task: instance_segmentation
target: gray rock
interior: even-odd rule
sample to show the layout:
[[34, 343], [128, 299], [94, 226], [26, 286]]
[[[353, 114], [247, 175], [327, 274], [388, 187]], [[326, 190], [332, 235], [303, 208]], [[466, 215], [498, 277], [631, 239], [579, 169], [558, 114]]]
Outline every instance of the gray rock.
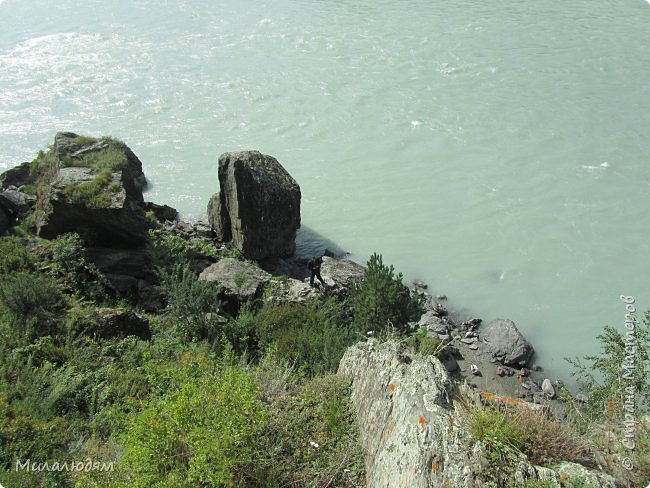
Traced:
[[319, 296], [319, 292], [304, 281], [297, 280], [289, 277], [286, 281], [273, 280], [268, 286], [266, 291], [269, 295], [266, 299], [267, 302], [276, 304], [287, 303], [303, 303], [311, 298]]
[[[78, 232], [97, 244], [110, 247], [125, 248], [137, 247], [145, 243], [148, 238], [142, 191], [146, 181], [142, 172], [142, 163], [126, 145], [115, 141], [80, 137], [71, 133], [57, 133], [54, 145], [48, 154], [49, 165], [49, 192], [38, 204], [44, 211], [36, 225], [40, 236], [50, 239], [67, 232]], [[94, 166], [105, 151], [111, 151], [119, 165], [98, 189], [82, 192], [79, 190], [96, 185], [105, 169]]]
[[564, 480], [569, 483], [574, 482], [586, 483], [590, 486], [601, 488], [617, 488], [623, 486], [615, 480], [616, 479], [609, 475], [604, 473], [589, 469], [579, 464], [568, 462], [563, 462], [556, 470], [559, 480]]
[[516, 327], [513, 321], [506, 319], [496, 319], [488, 324], [483, 330], [481, 337], [484, 345], [483, 349], [491, 358], [505, 365], [519, 365], [524, 366], [528, 363], [534, 352], [532, 346], [522, 335]]
[[288, 256], [295, 252], [295, 234], [300, 225], [300, 204], [301, 194], [299, 186], [295, 181], [276, 159], [256, 151], [242, 151], [222, 154], [219, 158], [219, 180], [221, 191], [210, 199], [208, 206], [208, 219], [218, 239], [225, 242], [229, 241], [247, 257], [254, 259]]
[[99, 247], [90, 247], [86, 249], [86, 258], [95, 265], [103, 274], [118, 275], [124, 275], [150, 281], [155, 281], [155, 275], [153, 270], [152, 257], [151, 251], [147, 248], [137, 249], [122, 249]]
[[25, 185], [34, 183], [34, 179], [30, 174], [30, 162], [25, 162], [0, 174], [0, 189], [5, 190], [12, 186], [19, 188]]
[[555, 399], [556, 393], [551, 381], [548, 379], [544, 379], [541, 386], [542, 391], [543, 391], [547, 398], [551, 399]]
[[177, 210], [165, 204], [161, 205], [151, 202], [145, 202], [144, 205], [145, 211], [153, 213], [157, 220], [161, 222], [168, 221], [174, 222], [178, 218], [178, 214]]
[[10, 213], [21, 219], [26, 215], [33, 210], [36, 202], [36, 197], [24, 193], [14, 188], [10, 188], [0, 193], [0, 208], [6, 209]]
[[100, 312], [100, 316], [98, 322], [98, 336], [105, 338], [123, 338], [131, 335], [136, 336], [142, 339], [150, 339], [151, 335], [148, 319], [128, 310], [109, 310]]
[[419, 327], [427, 327], [429, 334], [435, 333], [438, 334], [446, 334], [451, 330], [446, 320], [440, 317], [432, 310], [426, 310], [422, 315], [418, 323]]
[[204, 270], [199, 276], [199, 280], [212, 282], [223, 288], [223, 292], [224, 298], [236, 302], [240, 304], [244, 302], [260, 296], [265, 285], [271, 280], [272, 276], [268, 273], [252, 264], [232, 258], [224, 258]]
[[324, 255], [321, 270], [321, 275], [325, 281], [330, 286], [339, 287], [347, 289], [354, 284], [360, 284], [363, 280], [366, 268], [350, 260], [331, 258]]
[[[381, 344], [371, 338], [367, 343], [360, 343], [348, 349], [341, 360], [339, 373], [352, 379], [352, 400], [356, 408], [358, 422], [360, 426], [360, 440], [365, 457], [367, 487], [417, 487], [440, 486], [432, 483], [432, 478], [439, 476], [461, 476], [464, 470], [466, 450], [458, 449], [458, 431], [449, 428], [450, 399], [451, 383], [446, 370], [439, 360], [431, 356], [424, 358], [416, 357], [409, 363], [400, 360], [404, 353], [399, 344], [391, 341]], [[434, 471], [432, 465], [441, 468]]]

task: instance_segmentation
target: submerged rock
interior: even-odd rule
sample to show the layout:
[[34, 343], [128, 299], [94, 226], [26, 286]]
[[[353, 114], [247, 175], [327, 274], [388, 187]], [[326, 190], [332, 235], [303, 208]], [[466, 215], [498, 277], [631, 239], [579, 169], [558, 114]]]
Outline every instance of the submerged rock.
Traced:
[[48, 184], [49, 190], [39, 197], [38, 205], [41, 210], [37, 224], [39, 235], [51, 239], [68, 232], [78, 232], [94, 243], [106, 246], [123, 248], [136, 247], [146, 242], [148, 237], [142, 190], [146, 182], [142, 169], [142, 163], [126, 145], [112, 139], [83, 137], [73, 133], [65, 132], [56, 135], [54, 144], [48, 153], [40, 155], [36, 161], [39, 184]]
[[526, 366], [531, 358], [534, 351], [532, 346], [523, 336], [518, 330], [513, 321], [508, 319], [496, 319], [489, 323], [483, 330], [481, 334], [481, 338], [484, 346], [483, 351], [492, 359], [504, 365], [512, 366], [513, 365]]
[[253, 259], [288, 256], [295, 252], [295, 234], [300, 225], [300, 206], [301, 192], [297, 183], [275, 158], [256, 151], [243, 151], [222, 154], [219, 158], [219, 180], [221, 191], [211, 198], [208, 205], [208, 219], [219, 240], [226, 242], [232, 241], [233, 246], [240, 250], [244, 256]]

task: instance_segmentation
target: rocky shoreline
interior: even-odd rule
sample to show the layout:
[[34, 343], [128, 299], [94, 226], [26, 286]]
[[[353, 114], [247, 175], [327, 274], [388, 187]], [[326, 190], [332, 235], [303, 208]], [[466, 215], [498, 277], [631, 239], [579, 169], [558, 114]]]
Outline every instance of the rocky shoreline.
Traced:
[[[142, 191], [146, 184], [141, 162], [125, 144], [106, 138], [90, 138], [67, 132], [57, 134], [50, 151], [0, 175], [0, 233], [32, 231], [47, 240], [74, 231], [87, 241], [86, 255], [115, 296], [132, 299], [141, 310], [155, 314], [166, 307], [154, 274], [154, 250], [149, 243], [149, 232], [180, 237], [186, 241], [210, 245], [219, 252], [196, 255], [191, 265], [199, 280], [214, 284], [223, 305], [223, 323], [236, 316], [243, 305], [256, 299], [276, 304], [305, 302], [318, 297], [346, 298], [351, 286], [364, 280], [365, 267], [342, 256], [326, 255], [323, 260], [324, 287], [310, 287], [306, 261], [294, 256], [296, 232], [300, 225], [300, 187], [275, 159], [255, 151], [227, 153], [218, 158], [220, 191], [208, 203], [207, 218], [191, 222], [179, 216], [173, 207], [144, 201]], [[548, 411], [560, 417], [562, 410], [556, 400], [556, 382], [544, 375], [543, 367], [531, 362], [535, 350], [509, 319], [496, 319], [485, 325], [479, 318], [461, 317], [445, 307], [446, 296], [429, 294], [427, 283], [414, 282], [403, 293], [420, 296], [423, 314], [409, 325], [411, 333], [426, 330], [426, 336], [440, 344], [437, 356], [419, 357], [403, 340], [389, 339], [382, 344], [372, 337], [374, 330], [366, 331], [367, 338], [347, 350], [338, 372], [350, 378], [365, 452], [369, 486], [471, 486], [482, 463], [480, 453], [452, 454], [467, 447], [467, 439], [448, 425], [463, 422], [457, 402], [460, 397], [472, 399], [478, 404], [511, 405], [534, 411]], [[609, 476], [569, 463], [556, 470], [533, 466], [521, 460], [516, 476], [559, 484], [563, 476], [577, 472], [601, 486], [618, 486]], [[134, 312], [108, 313], [99, 327], [107, 337], [150, 336], [147, 320]]]

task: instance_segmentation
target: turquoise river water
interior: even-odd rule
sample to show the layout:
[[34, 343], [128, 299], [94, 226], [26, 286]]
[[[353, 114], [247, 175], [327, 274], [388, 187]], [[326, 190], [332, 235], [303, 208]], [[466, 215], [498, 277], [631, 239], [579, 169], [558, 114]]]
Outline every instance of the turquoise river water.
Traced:
[[597, 351], [596, 336], [607, 323], [624, 332], [624, 306], [618, 295], [635, 295], [639, 310], [650, 308], [650, 135], [650, 6], [646, 0], [581, 1], [511, 1], [263, 0], [184, 1], [0, 0], [0, 170], [29, 159], [51, 142], [57, 130], [119, 137], [139, 155], [151, 184], [147, 199], [172, 205], [191, 218], [203, 214], [210, 195], [218, 190], [216, 159], [221, 152], [253, 148], [276, 157], [301, 184], [303, 230], [298, 237], [301, 253], [319, 252], [328, 244], [348, 250], [361, 262], [377, 250], [408, 279], [426, 279], [434, 293], [447, 293], [451, 306], [486, 320], [511, 317], [535, 347], [549, 375], [568, 375], [563, 358]]

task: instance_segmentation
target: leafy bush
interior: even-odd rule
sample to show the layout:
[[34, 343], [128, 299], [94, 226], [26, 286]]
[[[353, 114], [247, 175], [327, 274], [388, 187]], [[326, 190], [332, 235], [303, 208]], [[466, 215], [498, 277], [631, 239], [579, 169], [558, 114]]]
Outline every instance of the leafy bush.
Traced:
[[153, 253], [154, 261], [161, 267], [180, 264], [185, 265], [191, 265], [194, 260], [203, 257], [214, 256], [218, 253], [212, 244], [198, 239], [188, 240], [176, 235], [163, 231], [156, 231], [150, 230], [149, 235]]
[[358, 334], [351, 326], [343, 321], [341, 307], [333, 298], [326, 301], [312, 300], [304, 304], [293, 303], [278, 305], [265, 304], [255, 316], [259, 341], [258, 346], [262, 351], [274, 343], [279, 357], [294, 362], [308, 374], [312, 376], [334, 371], [338, 368], [338, 364], [347, 347], [359, 339]]
[[27, 249], [27, 242], [16, 237], [4, 237], [0, 239], [0, 274], [7, 274], [19, 271], [25, 272], [34, 270], [34, 264], [36, 259], [32, 252]]
[[179, 381], [178, 389], [172, 388], [161, 397], [150, 401], [140, 413], [133, 418], [121, 440], [126, 451], [118, 466], [117, 478], [133, 487], [166, 486], [233, 486], [239, 484], [243, 468], [254, 465], [253, 448], [266, 425], [266, 411], [259, 397], [259, 388], [248, 371], [239, 367], [216, 364], [203, 356], [186, 356], [181, 364], [169, 367], [180, 369], [175, 373]]
[[[578, 379], [579, 392], [586, 396], [587, 401], [581, 408], [582, 413], [578, 417], [590, 421], [613, 420], [609, 414], [614, 414], [618, 419], [624, 418], [625, 411], [622, 407], [626, 400], [626, 387], [631, 387], [635, 390], [634, 398], [636, 403], [634, 410], [638, 412], [647, 412], [650, 408], [650, 350], [650, 312], [646, 312], [641, 323], [634, 315], [635, 328], [634, 333], [625, 338], [616, 328], [606, 326], [603, 333], [597, 336], [601, 344], [601, 354], [586, 356], [583, 360], [566, 358], [567, 362], [575, 368], [572, 374]], [[628, 354], [633, 360], [633, 368], [626, 368]], [[571, 396], [572, 404], [576, 405], [575, 398]]]
[[217, 297], [218, 291], [215, 286], [207, 282], [198, 280], [195, 274], [189, 267], [178, 265], [170, 271], [159, 267], [158, 272], [160, 280], [160, 290], [167, 299], [168, 305], [167, 315], [179, 334], [186, 340], [215, 339], [219, 334], [219, 324], [216, 317], [221, 312], [222, 303]]
[[406, 332], [408, 321], [416, 319], [421, 311], [420, 296], [410, 294], [407, 288], [403, 285], [401, 272], [396, 275], [392, 265], [384, 266], [381, 255], [374, 253], [369, 259], [363, 282], [351, 288], [350, 303], [354, 312], [354, 320], [359, 330], [373, 330], [377, 332], [385, 331], [388, 327], [392, 327], [401, 332]]
[[269, 409], [269, 422], [260, 441], [260, 450], [256, 456], [256, 463], [245, 486], [275, 487], [282, 486], [318, 487], [325, 486], [350, 487], [364, 486], [364, 463], [361, 448], [358, 442], [358, 432], [354, 412], [349, 395], [349, 382], [336, 374], [312, 379], [294, 393], [274, 397]]
[[38, 322], [46, 318], [62, 305], [64, 301], [63, 296], [53, 280], [46, 275], [35, 273], [15, 273], [4, 278], [0, 285], [0, 312], [2, 308], [7, 313], [14, 330], [18, 331], [20, 337], [29, 340], [36, 335], [42, 335], [49, 330], [36, 329]]
[[486, 479], [496, 481], [510, 478], [522, 452], [532, 464], [549, 466], [562, 461], [585, 462], [590, 461], [588, 445], [584, 438], [569, 424], [553, 419], [544, 413], [523, 408], [515, 409], [497, 409], [490, 407], [480, 407], [468, 412], [468, 424], [470, 434], [474, 440], [483, 442], [486, 448], [489, 464], [483, 475]]
[[[602, 453], [607, 467], [612, 474], [627, 485], [640, 486], [650, 478], [650, 426], [647, 415], [650, 410], [650, 337], [650, 310], [639, 321], [636, 313], [631, 313], [628, 318], [634, 329], [623, 336], [617, 329], [607, 326], [598, 337], [601, 344], [601, 353], [583, 358], [566, 359], [574, 368], [573, 375], [578, 379], [578, 392], [583, 395], [580, 400], [565, 387], [560, 388], [560, 400], [565, 403], [568, 418], [596, 444], [596, 449]], [[627, 449], [621, 441], [612, 442], [613, 438], [623, 440], [629, 432], [630, 425], [634, 430], [634, 449]], [[623, 457], [631, 459], [634, 467], [631, 471], [625, 470], [617, 459]]]
[[52, 270], [55, 277], [62, 278], [64, 286], [73, 293], [79, 292], [86, 298], [102, 301], [108, 299], [106, 281], [95, 265], [87, 261], [84, 240], [76, 233], [67, 233], [59, 236], [50, 243]]

